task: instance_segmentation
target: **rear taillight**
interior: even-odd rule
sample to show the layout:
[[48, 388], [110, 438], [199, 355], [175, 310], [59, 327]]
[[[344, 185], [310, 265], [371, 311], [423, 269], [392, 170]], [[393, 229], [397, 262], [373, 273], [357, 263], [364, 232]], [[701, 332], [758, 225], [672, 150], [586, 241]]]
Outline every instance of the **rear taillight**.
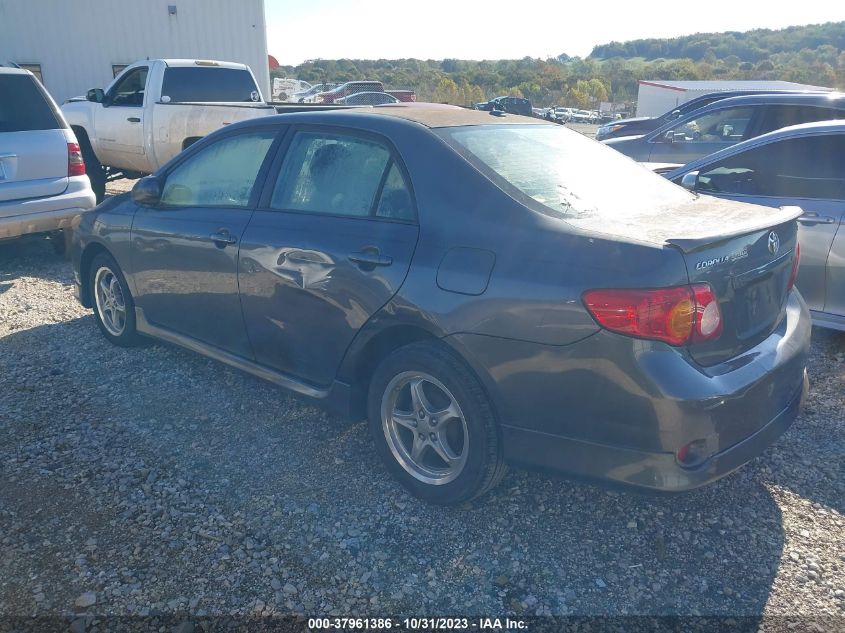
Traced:
[[68, 159], [68, 176], [76, 176], [85, 175], [86, 171], [85, 166], [80, 147], [78, 143], [67, 143]]
[[721, 334], [722, 326], [719, 303], [708, 284], [695, 284], [690, 286], [650, 289], [600, 289], [588, 291], [583, 295], [584, 304], [599, 324], [609, 330], [632, 337], [657, 340], [676, 346], [715, 339]]
[[800, 244], [796, 243], [795, 251], [787, 290], [791, 290], [794, 286], [796, 281], [799, 270], [800, 262]]

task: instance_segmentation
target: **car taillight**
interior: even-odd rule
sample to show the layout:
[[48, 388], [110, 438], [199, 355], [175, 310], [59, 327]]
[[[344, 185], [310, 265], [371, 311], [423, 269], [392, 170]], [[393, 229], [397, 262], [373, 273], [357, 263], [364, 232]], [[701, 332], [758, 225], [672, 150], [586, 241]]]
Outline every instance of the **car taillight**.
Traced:
[[796, 281], [799, 269], [800, 263], [800, 244], [796, 243], [795, 252], [792, 265], [792, 269], [789, 278], [787, 291], [791, 290], [794, 286]]
[[675, 346], [715, 339], [721, 334], [722, 324], [719, 303], [708, 284], [696, 284], [676, 287], [651, 289], [600, 289], [588, 291], [583, 295], [584, 304], [599, 324], [609, 330], [632, 337], [664, 341]]
[[85, 166], [80, 147], [78, 143], [67, 143], [68, 161], [68, 176], [78, 176], [86, 174]]

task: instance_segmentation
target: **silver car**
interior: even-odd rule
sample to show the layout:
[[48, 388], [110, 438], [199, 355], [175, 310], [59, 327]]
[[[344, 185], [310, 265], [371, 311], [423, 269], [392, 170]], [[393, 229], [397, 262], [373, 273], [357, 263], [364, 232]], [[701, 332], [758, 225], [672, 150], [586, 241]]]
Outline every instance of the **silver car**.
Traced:
[[733, 146], [664, 174], [670, 180], [704, 194], [772, 207], [798, 206], [805, 212], [798, 219], [801, 262], [797, 285], [810, 309], [815, 325], [845, 331], [845, 174], [845, 121], [827, 121], [787, 127]]
[[56, 231], [69, 228], [75, 216], [95, 206], [95, 199], [76, 138], [53, 100], [31, 72], [18, 68], [1, 66], [0, 71], [0, 241], [32, 233]]

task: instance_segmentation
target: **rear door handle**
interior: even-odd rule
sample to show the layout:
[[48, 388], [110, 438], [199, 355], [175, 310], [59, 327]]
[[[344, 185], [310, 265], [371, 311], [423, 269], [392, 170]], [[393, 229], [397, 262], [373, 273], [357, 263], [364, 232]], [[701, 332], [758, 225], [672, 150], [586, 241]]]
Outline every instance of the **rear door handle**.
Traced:
[[219, 246], [225, 247], [226, 245], [233, 244], [237, 243], [237, 237], [229, 233], [228, 230], [221, 230], [216, 233], [210, 235], [209, 239]]
[[387, 266], [391, 265], [393, 261], [392, 257], [380, 254], [378, 248], [366, 248], [360, 251], [354, 252], [348, 255], [349, 260], [363, 267], [373, 268], [379, 266]]
[[127, 120], [128, 122], [139, 123], [141, 122], [141, 119], [138, 117], [128, 117]]
[[798, 217], [798, 223], [809, 225], [822, 224], [832, 224], [836, 222], [835, 218], [828, 216], [821, 216], [814, 212], [806, 212], [802, 215]]

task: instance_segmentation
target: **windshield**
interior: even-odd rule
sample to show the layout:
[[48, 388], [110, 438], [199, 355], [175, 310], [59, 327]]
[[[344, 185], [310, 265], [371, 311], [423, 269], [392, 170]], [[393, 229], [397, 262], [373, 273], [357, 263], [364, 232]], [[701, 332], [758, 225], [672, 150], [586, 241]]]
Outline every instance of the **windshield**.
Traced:
[[571, 130], [559, 126], [535, 125], [490, 125], [443, 128], [439, 134], [501, 187], [512, 194], [514, 189], [540, 204], [547, 214], [569, 219], [586, 218], [622, 218], [638, 215], [644, 210], [687, 202], [695, 196], [614, 150]]

